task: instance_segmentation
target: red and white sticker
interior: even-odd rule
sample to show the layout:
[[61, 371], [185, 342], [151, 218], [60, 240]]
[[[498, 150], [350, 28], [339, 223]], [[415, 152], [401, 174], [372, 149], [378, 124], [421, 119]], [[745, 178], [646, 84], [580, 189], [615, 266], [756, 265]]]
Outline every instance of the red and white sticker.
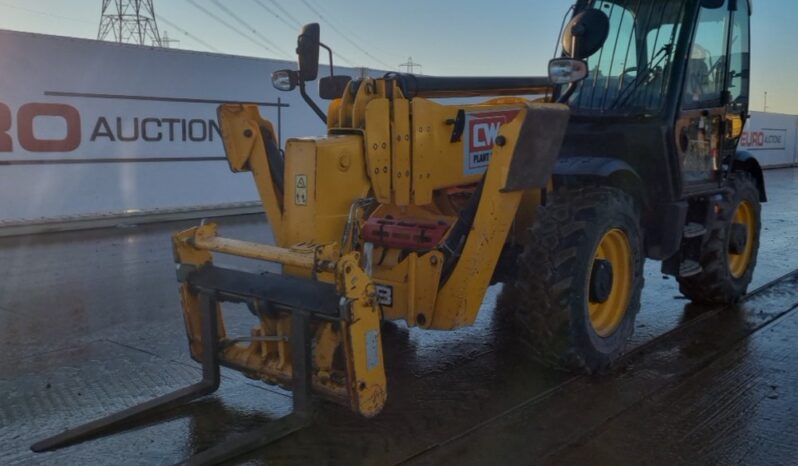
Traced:
[[502, 125], [511, 121], [518, 115], [520, 109], [511, 109], [511, 110], [476, 112], [467, 113], [465, 118], [464, 145], [464, 175], [474, 175], [484, 173], [489, 165], [495, 141]]

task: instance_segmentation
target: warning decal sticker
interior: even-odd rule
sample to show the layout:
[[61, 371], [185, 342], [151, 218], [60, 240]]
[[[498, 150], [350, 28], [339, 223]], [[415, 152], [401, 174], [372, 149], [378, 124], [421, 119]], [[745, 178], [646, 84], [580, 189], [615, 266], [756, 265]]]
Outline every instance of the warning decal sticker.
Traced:
[[307, 175], [297, 175], [295, 179], [295, 205], [300, 206], [307, 206]]

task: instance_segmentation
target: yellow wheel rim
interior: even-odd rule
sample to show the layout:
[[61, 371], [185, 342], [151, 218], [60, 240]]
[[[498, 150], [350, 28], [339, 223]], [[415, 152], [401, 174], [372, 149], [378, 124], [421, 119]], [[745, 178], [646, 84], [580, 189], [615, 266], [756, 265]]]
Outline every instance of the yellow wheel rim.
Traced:
[[752, 258], [755, 229], [755, 216], [752, 204], [745, 200], [740, 203], [735, 212], [732, 222], [744, 226], [746, 230], [746, 243], [742, 251], [738, 254], [728, 253], [728, 260], [730, 272], [734, 278], [740, 278], [745, 274], [749, 267]]
[[[619, 229], [612, 229], [603, 236], [596, 249], [588, 271], [588, 277], [592, 275], [595, 261], [600, 259], [610, 263], [612, 270], [612, 283], [611, 290], [606, 300], [602, 302], [591, 302], [590, 293], [586, 293], [590, 320], [592, 327], [599, 336], [608, 337], [617, 329], [623, 320], [629, 304], [632, 291], [633, 271], [633, 262], [631, 246], [628, 238], [625, 232]], [[587, 285], [589, 291], [590, 283], [590, 278]]]

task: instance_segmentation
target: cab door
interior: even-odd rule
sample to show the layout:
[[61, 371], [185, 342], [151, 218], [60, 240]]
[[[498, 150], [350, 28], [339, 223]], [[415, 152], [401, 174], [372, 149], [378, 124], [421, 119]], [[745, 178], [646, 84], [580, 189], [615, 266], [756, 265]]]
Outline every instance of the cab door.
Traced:
[[730, 167], [741, 137], [745, 123], [748, 118], [750, 89], [750, 5], [748, 0], [731, 0], [732, 18], [729, 43], [729, 52], [726, 101], [726, 122], [721, 156], [726, 166]]
[[679, 114], [676, 124], [676, 145], [682, 170], [683, 195], [710, 189], [719, 183], [722, 155], [726, 148], [725, 139], [726, 116], [728, 103], [727, 81], [728, 69], [728, 51], [731, 16], [730, 0], [725, 0], [721, 5], [712, 7], [704, 6], [700, 7], [688, 56]]

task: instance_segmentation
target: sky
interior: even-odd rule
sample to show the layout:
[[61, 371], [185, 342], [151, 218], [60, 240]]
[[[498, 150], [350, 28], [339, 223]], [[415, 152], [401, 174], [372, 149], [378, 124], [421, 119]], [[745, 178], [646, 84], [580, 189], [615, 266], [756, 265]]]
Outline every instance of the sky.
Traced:
[[[548, 61], [553, 55], [563, 17], [573, 0], [404, 0], [400, 2], [351, 0], [154, 0], [159, 29], [177, 42], [170, 45], [176, 48], [261, 57], [292, 59], [300, 23], [321, 22], [323, 41], [337, 52], [337, 64], [397, 70], [412, 57], [412, 61], [423, 66], [414, 70], [430, 75], [544, 75]], [[768, 93], [767, 110], [773, 112], [798, 114], [798, 91], [792, 84], [798, 74], [798, 48], [793, 40], [785, 40], [798, 18], [798, 0], [754, 0], [752, 24], [752, 110], [764, 110], [764, 93]], [[6, 29], [96, 39], [100, 21], [101, 0], [0, 0], [0, 29]]]

